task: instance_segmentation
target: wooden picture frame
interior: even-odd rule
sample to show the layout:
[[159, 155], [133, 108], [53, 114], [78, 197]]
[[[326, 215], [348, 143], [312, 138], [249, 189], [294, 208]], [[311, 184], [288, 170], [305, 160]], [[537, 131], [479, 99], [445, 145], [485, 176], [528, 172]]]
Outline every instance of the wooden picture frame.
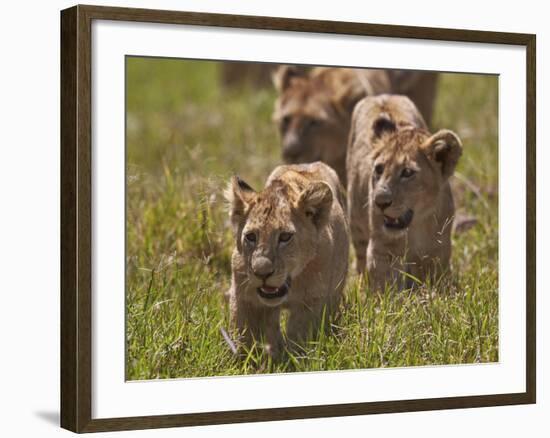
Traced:
[[[75, 432], [90, 432], [263, 421], [418, 411], [536, 403], [536, 286], [535, 282], [536, 176], [535, 140], [536, 136], [536, 79], [535, 75], [536, 35], [510, 33], [293, 19], [281, 18], [87, 6], [76, 6], [61, 12], [61, 426]], [[524, 46], [526, 50], [526, 106], [527, 182], [526, 204], [527, 237], [526, 330], [526, 391], [520, 393], [326, 405], [169, 415], [92, 419], [92, 255], [92, 186], [91, 125], [92, 107], [91, 74], [92, 65], [91, 30], [93, 20], [106, 20], [190, 25], [351, 35], [485, 43]]]

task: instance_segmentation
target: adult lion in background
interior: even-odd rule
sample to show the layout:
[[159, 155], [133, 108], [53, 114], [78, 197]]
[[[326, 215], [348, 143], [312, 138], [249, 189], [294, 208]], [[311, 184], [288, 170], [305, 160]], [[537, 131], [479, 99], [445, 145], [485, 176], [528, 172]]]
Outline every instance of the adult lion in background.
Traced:
[[245, 182], [234, 176], [225, 194], [230, 204], [230, 214], [235, 240], [235, 246], [232, 257], [232, 282], [228, 294], [232, 323], [248, 346], [263, 341], [266, 351], [273, 357], [278, 358], [284, 345], [280, 322], [282, 308], [289, 310], [286, 334], [292, 345], [298, 345], [320, 329], [323, 317], [327, 320], [337, 313], [347, 275], [349, 248], [348, 228], [341, 199], [342, 190], [335, 172], [323, 163], [279, 166], [272, 172], [263, 190], [257, 193]]
[[391, 94], [395, 94], [407, 96], [415, 105], [422, 115], [428, 126], [432, 125], [431, 124], [437, 88], [438, 76], [438, 72], [403, 70], [387, 70], [391, 86]]
[[273, 118], [277, 124], [281, 135], [283, 160], [287, 163], [303, 163], [317, 161], [323, 161], [336, 171], [343, 185], [346, 186], [346, 151], [352, 112], [356, 103], [365, 96], [386, 93], [395, 93], [408, 94], [419, 103], [422, 112], [429, 120], [431, 116], [436, 87], [437, 74], [411, 71], [319, 67], [308, 69], [285, 65], [279, 67], [272, 78], [279, 95], [275, 103]]
[[449, 130], [441, 130], [434, 134], [430, 134], [422, 117], [411, 100], [404, 96], [382, 95], [375, 97], [367, 97], [358, 103], [354, 111], [347, 160], [348, 186], [348, 209], [352, 238], [357, 257], [357, 270], [362, 273], [366, 266], [370, 285], [377, 290], [384, 289], [385, 285], [396, 283], [399, 289], [412, 286], [411, 279], [435, 279], [448, 268], [451, 254], [451, 231], [455, 210], [449, 181], [462, 153], [462, 144], [457, 135]]

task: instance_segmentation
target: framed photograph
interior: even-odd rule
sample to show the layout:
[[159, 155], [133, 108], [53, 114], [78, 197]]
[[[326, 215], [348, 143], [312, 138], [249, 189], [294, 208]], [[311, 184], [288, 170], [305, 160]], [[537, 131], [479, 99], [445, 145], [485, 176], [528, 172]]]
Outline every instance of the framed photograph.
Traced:
[[76, 6], [61, 12], [61, 426], [76, 433], [535, 403], [535, 35], [479, 31], [87, 6]]

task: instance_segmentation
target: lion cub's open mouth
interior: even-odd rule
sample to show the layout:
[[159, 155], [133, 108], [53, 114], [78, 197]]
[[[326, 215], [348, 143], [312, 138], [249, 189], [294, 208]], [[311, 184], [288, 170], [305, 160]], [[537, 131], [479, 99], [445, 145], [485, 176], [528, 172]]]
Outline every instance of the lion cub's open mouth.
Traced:
[[271, 287], [266, 285], [262, 286], [257, 289], [258, 294], [263, 298], [268, 300], [272, 299], [281, 298], [285, 296], [288, 292], [290, 287], [290, 277], [279, 287]]
[[389, 229], [400, 230], [407, 228], [410, 224], [412, 220], [413, 216], [413, 211], [409, 209], [402, 215], [396, 218], [391, 217], [384, 214], [384, 226]]

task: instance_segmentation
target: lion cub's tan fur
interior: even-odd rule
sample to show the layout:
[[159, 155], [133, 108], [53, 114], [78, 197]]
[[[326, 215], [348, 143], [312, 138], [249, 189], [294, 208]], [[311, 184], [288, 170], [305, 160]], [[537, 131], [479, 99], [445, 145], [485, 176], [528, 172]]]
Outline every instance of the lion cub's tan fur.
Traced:
[[317, 161], [323, 161], [336, 171], [343, 185], [346, 186], [346, 150], [352, 112], [356, 103], [365, 96], [386, 93], [396, 93], [409, 95], [419, 106], [427, 121], [431, 116], [435, 94], [437, 73], [393, 70], [359, 69], [322, 67], [310, 69], [299, 68], [292, 66], [281, 66], [274, 75], [274, 82], [279, 95], [275, 103], [273, 118], [280, 130], [282, 145], [282, 155], [285, 163], [303, 163]]
[[397, 282], [399, 288], [411, 287], [411, 276], [424, 281], [428, 275], [435, 277], [448, 268], [451, 251], [451, 229], [455, 209], [449, 181], [462, 152], [462, 145], [456, 134], [447, 130], [442, 130], [433, 135], [428, 132], [424, 120], [412, 102], [404, 96], [383, 96], [367, 97], [358, 103], [354, 111], [347, 160], [348, 190], [348, 209], [353, 243], [357, 254], [357, 268], [360, 273], [367, 267], [369, 281], [375, 289], [382, 289], [389, 283]]
[[[342, 188], [334, 171], [324, 164], [318, 162], [313, 164], [279, 166], [272, 172], [263, 191], [256, 192], [240, 179], [233, 178], [226, 193], [231, 207], [231, 219], [235, 240], [235, 246], [232, 257], [232, 283], [228, 294], [233, 324], [249, 345], [254, 341], [264, 341], [266, 350], [273, 356], [278, 356], [283, 346], [283, 338], [280, 325], [281, 309], [289, 309], [286, 331], [288, 339], [294, 343], [299, 343], [318, 330], [324, 313], [327, 319], [337, 311], [345, 283], [348, 268], [349, 234], [342, 201]], [[259, 292], [262, 287], [287, 291], [283, 297], [263, 297]]]

